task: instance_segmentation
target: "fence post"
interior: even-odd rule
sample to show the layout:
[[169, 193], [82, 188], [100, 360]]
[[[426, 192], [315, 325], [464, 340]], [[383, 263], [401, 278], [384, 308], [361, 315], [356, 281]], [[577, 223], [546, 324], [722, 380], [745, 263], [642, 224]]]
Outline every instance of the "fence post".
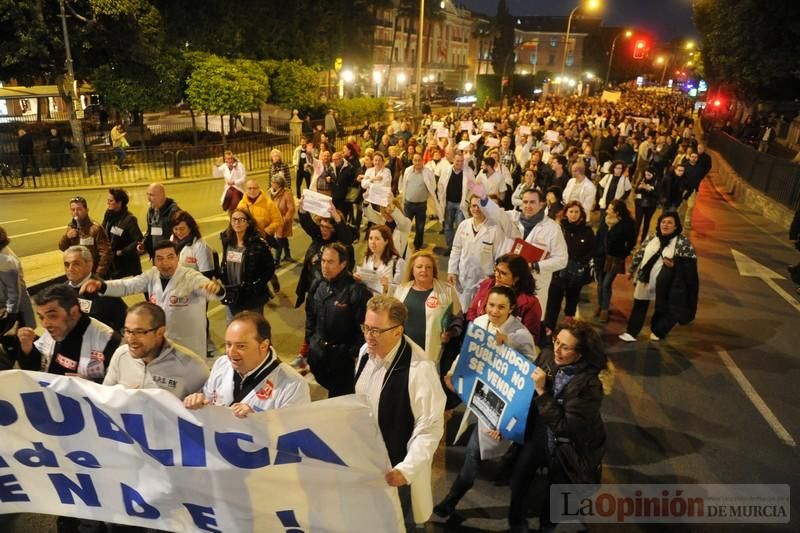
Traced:
[[302, 134], [302, 121], [298, 115], [298, 110], [294, 109], [292, 113], [294, 113], [292, 117], [289, 121], [290, 139], [290, 143], [293, 147], [299, 145]]
[[180, 161], [182, 154], [186, 154], [184, 150], [176, 150], [174, 156], [174, 167], [173, 174], [174, 178], [181, 178], [181, 165]]
[[[165, 180], [169, 179], [168, 164], [168, 158], [172, 156], [174, 161], [174, 153], [169, 150], [162, 151], [163, 169], [164, 167]], [[174, 167], [174, 162], [173, 165]]]

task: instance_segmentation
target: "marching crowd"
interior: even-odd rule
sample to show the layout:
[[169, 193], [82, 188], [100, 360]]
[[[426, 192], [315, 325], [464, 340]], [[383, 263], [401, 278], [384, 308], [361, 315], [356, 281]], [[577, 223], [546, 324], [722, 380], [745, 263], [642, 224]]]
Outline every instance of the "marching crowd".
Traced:
[[[633, 91], [614, 103], [591, 97], [513, 102], [504, 109], [476, 109], [426, 117], [415, 132], [407, 120], [365, 125], [360, 135], [347, 138], [339, 152], [323, 130], [301, 141], [289, 166], [275, 149], [266, 190], [229, 151], [212, 171], [223, 183], [220, 204], [229, 217], [218, 255], [203, 239], [195, 219], [157, 182], [147, 188], [149, 207], [142, 225], [128, 209], [127, 192], [110, 188], [102, 222], [91, 219], [84, 197], [70, 199], [71, 219], [60, 241], [67, 281], [28, 297], [19, 260], [10, 249], [8, 234], [0, 227], [0, 333], [4, 333], [5, 366], [87, 378], [106, 385], [168, 389], [193, 410], [210, 404], [228, 406], [236, 416], [310, 402], [309, 382], [316, 381], [331, 397], [354, 393], [365, 394], [376, 417], [392, 464], [385, 481], [398, 490], [408, 531], [434, 514], [448, 518], [475, 481], [485, 450], [494, 449], [506, 464], [511, 491], [508, 519], [512, 531], [528, 531], [528, 508], [533, 477], [544, 470], [550, 483], [598, 482], [606, 437], [600, 412], [603, 395], [599, 375], [607, 363], [600, 332], [609, 318], [617, 276], [625, 276], [633, 285], [633, 305], [622, 341], [637, 342], [652, 303], [649, 341], [662, 341], [676, 325], [693, 321], [698, 291], [697, 256], [686, 234], [700, 182], [711, 169], [711, 159], [695, 138], [690, 102], [676, 96]], [[497, 429], [480, 420], [468, 441], [463, 466], [444, 499], [433, 506], [430, 468], [444, 431], [445, 413], [460, 403], [450, 382], [467, 325], [471, 321], [537, 364], [531, 378], [537, 394], [529, 409], [524, 443], [505, 443]], [[305, 311], [305, 330], [297, 358], [283, 363], [273, 343], [267, 303], [281, 289], [275, 268], [295, 261], [289, 244], [295, 219], [311, 241], [297, 264], [296, 307]], [[227, 311], [224, 351], [209, 370], [203, 356], [216, 356], [208, 331], [207, 308], [211, 301], [219, 299]], [[578, 304], [591, 284], [596, 284], [595, 316], [579, 317]], [[433, 226], [444, 234], [444, 247], [425, 246]], [[59, 531], [78, 531], [78, 519], [59, 518]], [[551, 528], [547, 500], [539, 514], [542, 531]], [[121, 297], [143, 293], [145, 301], [128, 307]], [[142, 271], [140, 256], [147, 254], [154, 266]], [[37, 335], [34, 309], [43, 331]]]

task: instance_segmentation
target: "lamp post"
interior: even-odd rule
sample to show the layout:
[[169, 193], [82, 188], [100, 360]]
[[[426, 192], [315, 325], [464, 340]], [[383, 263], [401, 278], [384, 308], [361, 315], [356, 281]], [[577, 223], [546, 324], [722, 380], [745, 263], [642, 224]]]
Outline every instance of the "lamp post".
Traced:
[[568, 21], [565, 38], [564, 52], [562, 61], [561, 72], [561, 77], [565, 77], [565, 71], [567, 58], [569, 47], [569, 41], [571, 30], [571, 25], [574, 14], [582, 7], [585, 5], [586, 9], [590, 11], [597, 9], [600, 4], [600, 0], [587, 0], [584, 2], [579, 3], [571, 12], [569, 16]]
[[[80, 102], [74, 89], [75, 79], [71, 49], [65, 11], [65, 0], [60, 0], [59, 4], [65, 50], [65, 74], [63, 84], [63, 92], [71, 108], [69, 114], [69, 120], [72, 132], [79, 154], [83, 175], [88, 176], [89, 172], [85, 149], [85, 144], [82, 125], [79, 119], [78, 110], [75, 106], [80, 106]], [[81, 108], [80, 113], [80, 118], [83, 118], [83, 112]]]
[[422, 57], [424, 13], [425, 0], [420, 0], [418, 38], [417, 50], [416, 81], [415, 113], [418, 113], [421, 108], [421, 101], [420, 99], [421, 95], [422, 61]]
[[671, 57], [664, 58], [666, 57], [663, 56], [659, 56], [656, 61], [657, 64], [663, 64], [662, 72], [660, 80], [660, 85], [663, 85], [666, 71], [668, 66], [670, 62]]
[[610, 52], [606, 75], [604, 82], [604, 86], [608, 86], [609, 84], [610, 73], [615, 50], [616, 43], [619, 37], [623, 35], [627, 38], [630, 38], [633, 34], [632, 30], [627, 30], [623, 33], [617, 34], [613, 40]]

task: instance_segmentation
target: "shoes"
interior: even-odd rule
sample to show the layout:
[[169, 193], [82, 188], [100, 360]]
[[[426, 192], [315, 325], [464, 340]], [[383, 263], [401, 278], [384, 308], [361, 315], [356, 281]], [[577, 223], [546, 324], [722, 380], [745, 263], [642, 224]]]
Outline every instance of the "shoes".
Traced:
[[601, 312], [601, 308], [599, 306], [597, 307], [596, 307], [593, 313], [594, 318], [599, 316]]
[[649, 336], [649, 340], [654, 341], [660, 341], [661, 339], [653, 333], [651, 332]]
[[565, 322], [563, 323], [571, 324], [576, 319], [572, 316], [565, 316], [563, 321]]
[[278, 276], [273, 276], [272, 280], [271, 281], [272, 286], [275, 292], [276, 293], [280, 292], [281, 288], [280, 283], [277, 277]]
[[623, 341], [626, 342], [635, 342], [637, 339], [629, 333], [625, 331], [625, 333], [619, 335], [618, 338]]
[[598, 321], [602, 323], [607, 323], [609, 320], [609, 311], [607, 310], [601, 310], [598, 317]]

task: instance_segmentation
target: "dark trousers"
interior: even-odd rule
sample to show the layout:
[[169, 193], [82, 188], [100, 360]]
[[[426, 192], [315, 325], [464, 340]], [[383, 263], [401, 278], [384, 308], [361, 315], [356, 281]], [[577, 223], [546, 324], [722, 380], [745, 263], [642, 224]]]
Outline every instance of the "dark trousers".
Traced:
[[422, 249], [426, 220], [426, 214], [427, 202], [410, 202], [406, 201], [404, 204], [404, 214], [410, 219], [414, 218], [415, 226], [414, 246], [416, 250]]
[[641, 241], [644, 242], [647, 236], [652, 217], [656, 209], [656, 205], [644, 207], [637, 204], [635, 206], [635, 219], [636, 235], [641, 231]]
[[28, 172], [28, 167], [30, 166], [32, 171], [32, 175], [36, 177], [41, 175], [35, 156], [32, 154], [20, 154], [21, 166], [21, 174], [23, 178], [27, 176]]
[[[649, 300], [642, 300], [634, 299], [633, 307], [628, 321], [627, 332], [636, 337], [640, 333], [645, 321], [650, 302]], [[667, 313], [655, 310], [651, 319], [651, 332], [661, 339], [665, 338], [678, 322]]]
[[[527, 531], [527, 515], [530, 489], [538, 467], [550, 467], [550, 455], [547, 445], [547, 439], [545, 425], [538, 418], [537, 414], [529, 415], [528, 424], [534, 424], [529, 430], [524, 443], [520, 448], [510, 481], [511, 497], [508, 513], [509, 525], [513, 531]], [[531, 409], [536, 409], [532, 404]]]
[[411, 533], [415, 531], [416, 527], [416, 524], [414, 520], [410, 488], [410, 485], [405, 485], [398, 488], [398, 494], [403, 514], [404, 523], [407, 533]]
[[283, 253], [283, 260], [291, 260], [291, 257], [289, 245], [289, 239], [286, 237], [276, 237], [276, 241], [277, 245], [275, 253], [275, 261], [276, 267], [281, 260], [281, 256]]
[[311, 177], [307, 172], [298, 172], [296, 176], [296, 197], [300, 199], [302, 188], [303, 181], [306, 185], [306, 189], [310, 187]]
[[548, 292], [547, 307], [545, 313], [544, 323], [547, 328], [554, 330], [560, 314], [562, 301], [566, 298], [566, 304], [564, 310], [565, 317], [574, 317], [576, 312], [582, 286], [566, 287], [555, 281], [551, 281]]

